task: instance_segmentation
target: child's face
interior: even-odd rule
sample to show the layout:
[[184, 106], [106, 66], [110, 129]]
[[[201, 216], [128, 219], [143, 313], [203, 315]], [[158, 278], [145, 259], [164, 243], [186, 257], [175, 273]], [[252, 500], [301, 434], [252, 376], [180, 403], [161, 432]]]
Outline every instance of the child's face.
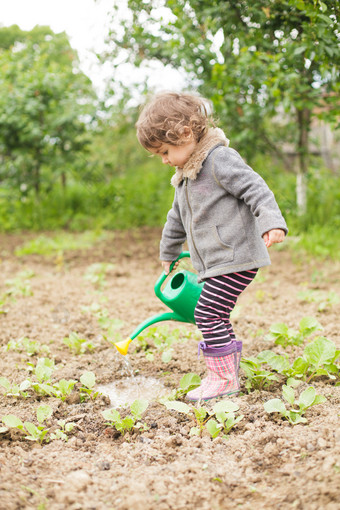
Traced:
[[164, 143], [158, 149], [150, 150], [151, 153], [161, 156], [162, 162], [171, 166], [175, 166], [181, 168], [186, 164], [194, 150], [196, 146], [196, 140], [192, 139], [183, 145], [177, 146]]

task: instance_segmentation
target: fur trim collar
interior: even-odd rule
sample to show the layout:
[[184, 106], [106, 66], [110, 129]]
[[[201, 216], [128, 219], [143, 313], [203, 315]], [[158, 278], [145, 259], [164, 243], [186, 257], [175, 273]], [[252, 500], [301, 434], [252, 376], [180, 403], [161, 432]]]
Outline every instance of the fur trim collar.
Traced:
[[220, 128], [210, 128], [202, 140], [197, 145], [194, 151], [186, 163], [183, 168], [176, 167], [176, 171], [171, 180], [171, 184], [176, 187], [181, 183], [184, 178], [188, 178], [192, 180], [196, 179], [202, 167], [204, 162], [212, 148], [218, 145], [223, 145], [228, 147], [229, 142], [224, 133]]

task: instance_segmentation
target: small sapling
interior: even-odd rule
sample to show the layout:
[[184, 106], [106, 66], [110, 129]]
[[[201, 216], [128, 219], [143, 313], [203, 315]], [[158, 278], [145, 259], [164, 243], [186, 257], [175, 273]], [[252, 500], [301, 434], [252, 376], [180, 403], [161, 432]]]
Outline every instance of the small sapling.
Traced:
[[92, 342], [80, 337], [76, 332], [71, 332], [69, 336], [63, 339], [63, 343], [68, 346], [72, 353], [78, 355], [83, 354], [87, 351], [92, 351], [95, 349], [95, 345]]
[[299, 330], [297, 331], [290, 328], [284, 323], [277, 323], [272, 325], [269, 333], [265, 338], [266, 340], [273, 341], [276, 345], [280, 345], [285, 348], [289, 346], [299, 346], [304, 342], [306, 338], [316, 331], [319, 331], [323, 329], [319, 322], [315, 318], [311, 317], [304, 317], [299, 324]]
[[85, 401], [86, 399], [87, 398], [91, 398], [89, 399], [94, 400], [100, 395], [100, 391], [95, 391], [94, 389], [96, 382], [96, 378], [94, 373], [90, 371], [86, 371], [88, 372], [84, 372], [80, 378], [80, 383], [81, 381], [82, 386], [79, 391], [80, 391], [80, 398], [81, 402]]

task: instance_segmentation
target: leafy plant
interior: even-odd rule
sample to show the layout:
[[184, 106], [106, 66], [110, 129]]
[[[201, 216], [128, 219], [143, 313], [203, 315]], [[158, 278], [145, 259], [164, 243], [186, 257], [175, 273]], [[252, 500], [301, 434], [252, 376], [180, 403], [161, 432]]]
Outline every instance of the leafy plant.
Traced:
[[216, 419], [210, 419], [207, 423], [206, 427], [213, 439], [218, 436], [220, 432], [224, 432], [225, 435], [229, 433], [232, 428], [243, 419], [244, 416], [242, 415], [236, 417], [235, 412], [239, 410], [239, 406], [235, 403], [226, 399], [225, 401], [218, 402], [214, 405], [213, 409]]
[[80, 389], [80, 396], [81, 402], [82, 402], [86, 400], [86, 398], [90, 398], [92, 400], [96, 399], [100, 393], [99, 391], [94, 391], [94, 389], [96, 382], [96, 378], [94, 373], [90, 371], [86, 371], [88, 372], [84, 372], [80, 378], [80, 382], [82, 383], [82, 387]]
[[190, 416], [195, 420], [195, 424], [190, 431], [190, 435], [195, 435], [200, 436], [205, 426], [212, 438], [216, 438], [221, 432], [228, 433], [237, 423], [243, 419], [243, 415], [241, 416], [235, 417], [235, 412], [239, 410], [239, 406], [235, 403], [229, 400], [224, 400], [215, 404], [213, 408], [213, 413], [211, 413], [204, 407], [197, 408], [190, 404], [178, 401], [167, 401], [163, 402], [167, 409], [176, 411]]
[[[156, 350], [161, 353], [161, 358], [164, 363], [167, 363], [171, 361], [173, 353], [173, 344], [186, 341], [193, 336], [193, 333], [182, 327], [171, 330], [167, 324], [159, 326], [148, 328], [146, 332], [137, 337], [140, 349], [144, 350], [146, 354], [146, 358], [150, 361], [154, 361], [154, 350], [151, 348], [154, 346]], [[153, 346], [149, 345], [152, 340]]]
[[131, 404], [130, 409], [131, 414], [126, 416], [123, 419], [120, 414], [117, 410], [113, 408], [102, 412], [103, 417], [107, 420], [106, 425], [108, 425], [115, 429], [123, 435], [128, 431], [130, 431], [133, 429], [140, 429], [147, 430], [147, 425], [140, 422], [142, 415], [146, 410], [148, 406], [148, 401], [144, 399], [137, 399]]
[[254, 357], [247, 358], [242, 358], [240, 364], [241, 369], [243, 370], [247, 378], [245, 386], [249, 393], [252, 389], [256, 389], [261, 390], [269, 387], [274, 381], [278, 381], [277, 376], [270, 371], [264, 369], [262, 365], [264, 363], [261, 359]]
[[113, 265], [109, 263], [95, 263], [88, 267], [84, 276], [85, 279], [90, 282], [95, 286], [100, 289], [107, 285], [105, 278], [107, 272], [113, 269]]
[[49, 354], [50, 350], [48, 346], [44, 344], [40, 344], [38, 341], [32, 340], [26, 337], [22, 337], [17, 340], [10, 340], [3, 349], [7, 351], [12, 350], [19, 352], [26, 352], [28, 356], [32, 356], [36, 354]]
[[26, 390], [30, 388], [31, 385], [29, 380], [26, 380], [19, 384], [20, 385], [10, 383], [10, 381], [5, 377], [0, 377], [0, 385], [4, 388], [6, 397], [7, 396], [22, 397], [27, 398], [28, 394]]
[[66, 420], [58, 420], [57, 423], [60, 427], [54, 431], [54, 432], [50, 434], [50, 439], [53, 439], [58, 440], [58, 439], [62, 440], [66, 442], [68, 441], [68, 436], [67, 434], [72, 431], [76, 423], [72, 422], [66, 422]]
[[318, 312], [324, 312], [328, 310], [340, 302], [339, 295], [333, 291], [329, 292], [324, 292], [311, 289], [307, 289], [298, 293], [298, 298], [302, 300], [302, 301], [318, 303]]
[[58, 382], [53, 384], [53, 392], [56, 397], [62, 399], [60, 400], [65, 401], [66, 399], [71, 393], [77, 381], [72, 379], [68, 380], [62, 379]]
[[295, 390], [291, 387], [284, 384], [282, 394], [284, 399], [291, 407], [291, 409], [287, 409], [285, 404], [281, 399], [275, 398], [264, 403], [264, 407], [267, 413], [279, 413], [283, 418], [288, 420], [293, 425], [300, 423], [307, 423], [307, 419], [303, 415], [305, 414], [306, 410], [315, 405], [323, 403], [327, 400], [323, 395], [317, 395], [315, 389], [311, 386], [301, 393], [298, 399], [295, 398]]
[[179, 388], [175, 389], [169, 394], [160, 398], [160, 402], [164, 404], [165, 402], [170, 401], [176, 400], [183, 397], [187, 393], [192, 390], [196, 388], [201, 385], [201, 380], [200, 376], [194, 373], [189, 373], [184, 375], [181, 379], [179, 384]]
[[17, 274], [15, 278], [6, 280], [5, 283], [7, 287], [8, 287], [6, 291], [6, 295], [14, 297], [19, 296], [29, 296], [33, 295], [31, 288], [30, 279], [36, 274], [30, 270], [24, 270]]
[[37, 408], [36, 414], [39, 425], [37, 426], [33, 423], [27, 421], [23, 422], [16, 416], [11, 414], [2, 417], [2, 421], [5, 426], [0, 429], [0, 432], [5, 432], [12, 428], [17, 429], [28, 435], [23, 436], [27, 439], [31, 441], [35, 441], [41, 443], [45, 440], [49, 441], [46, 436], [48, 432], [48, 429], [45, 429], [42, 423], [51, 416], [53, 412], [51, 407], [47, 405], [42, 405]]
[[95, 349], [95, 345], [92, 342], [80, 337], [76, 332], [71, 332], [69, 336], [68, 337], [64, 337], [63, 342], [64, 344], [68, 346], [72, 353], [78, 355], [83, 354], [87, 351], [92, 351]]
[[47, 358], [38, 358], [37, 364], [28, 363], [29, 369], [36, 378], [38, 382], [29, 380], [32, 389], [39, 395], [43, 396], [48, 395], [50, 396], [54, 394], [54, 390], [53, 386], [49, 383], [52, 374], [55, 368], [54, 360]]
[[302, 344], [306, 338], [316, 331], [324, 329], [322, 327], [316, 319], [312, 317], [304, 317], [300, 322], [298, 331], [291, 329], [284, 323], [277, 323], [271, 326], [269, 334], [264, 338], [270, 341], [274, 341], [276, 345], [282, 345], [285, 349], [289, 346], [297, 346]]

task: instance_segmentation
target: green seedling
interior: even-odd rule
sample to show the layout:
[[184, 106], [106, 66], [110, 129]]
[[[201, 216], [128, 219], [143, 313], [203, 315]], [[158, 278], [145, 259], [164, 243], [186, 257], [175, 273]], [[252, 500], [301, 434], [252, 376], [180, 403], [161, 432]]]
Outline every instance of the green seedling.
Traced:
[[100, 231], [88, 231], [77, 234], [73, 233], [62, 232], [50, 237], [45, 235], [41, 235], [32, 240], [29, 241], [18, 247], [15, 251], [15, 255], [20, 257], [25, 255], [36, 254], [46, 256], [51, 256], [56, 255], [65, 251], [69, 251], [90, 248], [96, 243], [106, 238], [108, 234]]
[[77, 381], [73, 380], [69, 380], [61, 379], [58, 383], [54, 383], [53, 386], [53, 394], [62, 401], [65, 401], [66, 399], [71, 393]]
[[88, 267], [84, 276], [85, 279], [91, 283], [97, 288], [101, 290], [105, 286], [107, 285], [105, 278], [107, 272], [113, 269], [113, 264], [107, 263], [95, 263]]
[[298, 298], [303, 301], [309, 302], [313, 302], [318, 303], [318, 312], [324, 312], [330, 309], [335, 305], [339, 303], [340, 301], [339, 295], [332, 291], [327, 293], [325, 292], [308, 289], [298, 293]]
[[55, 369], [54, 360], [47, 358], [39, 358], [35, 367], [32, 363], [28, 363], [29, 369], [36, 378], [38, 382], [32, 381], [28, 379], [31, 385], [31, 387], [38, 395], [45, 396], [52, 396], [54, 393], [54, 389], [50, 382], [52, 374]]
[[201, 436], [205, 423], [210, 419], [210, 415], [207, 409], [203, 407], [196, 408], [192, 404], [190, 405], [183, 402], [178, 401], [174, 400], [165, 400], [162, 402], [168, 410], [173, 410], [187, 415], [194, 419], [196, 423], [190, 430], [190, 435]]
[[133, 429], [137, 429], [147, 430], [148, 428], [146, 424], [141, 423], [141, 418], [143, 414], [146, 410], [148, 406], [148, 401], [144, 399], [137, 399], [131, 404], [130, 409], [131, 414], [121, 419], [120, 413], [115, 409], [111, 409], [103, 411], [102, 414], [107, 421], [105, 424], [110, 426], [115, 429], [123, 435], [128, 431], [130, 431]]
[[291, 329], [284, 323], [279, 323], [272, 325], [270, 329], [270, 333], [266, 335], [265, 339], [270, 341], [274, 341], [276, 345], [282, 345], [285, 349], [289, 346], [297, 346], [302, 344], [305, 340], [309, 336], [316, 331], [322, 330], [323, 328], [315, 318], [311, 317], [304, 317], [300, 322], [298, 331]]
[[324, 337], [319, 337], [306, 346], [302, 356], [297, 358], [293, 363], [291, 376], [296, 377], [301, 377], [308, 383], [315, 377], [325, 375], [334, 380], [339, 374], [340, 365], [339, 364], [340, 350], [337, 350], [334, 342]]
[[206, 427], [212, 438], [216, 438], [220, 432], [224, 432], [224, 438], [228, 434], [233, 427], [242, 420], [244, 416], [242, 415], [236, 417], [235, 412], [239, 410], [239, 406], [235, 403], [231, 401], [226, 400], [216, 403], [213, 408], [216, 419], [210, 419], [207, 423]]
[[[167, 324], [150, 328], [144, 333], [137, 337], [138, 345], [139, 350], [145, 351], [147, 360], [152, 361], [154, 360], [154, 350], [151, 348], [154, 347], [161, 354], [161, 358], [164, 363], [167, 363], [171, 361], [174, 350], [173, 345], [180, 342], [184, 342], [193, 337], [197, 333], [193, 333], [182, 327], [171, 330]], [[153, 346], [151, 344], [152, 341]]]
[[72, 353], [78, 355], [83, 354], [87, 351], [92, 351], [95, 349], [95, 345], [92, 342], [82, 338], [75, 332], [71, 332], [69, 336], [63, 339], [63, 343], [68, 346]]
[[51, 407], [47, 405], [42, 405], [38, 407], [36, 413], [39, 424], [37, 427], [34, 423], [28, 421], [22, 422], [17, 416], [13, 415], [7, 415], [2, 417], [2, 421], [5, 426], [0, 429], [0, 432], [6, 432], [10, 429], [14, 428], [19, 430], [25, 434], [25, 439], [41, 443], [45, 440], [48, 442], [48, 438], [46, 436], [48, 432], [48, 429], [45, 429], [42, 423], [52, 415], [53, 411]]
[[67, 424], [66, 420], [58, 420], [57, 423], [59, 427], [59, 428], [54, 431], [54, 432], [50, 434], [50, 439], [55, 440], [62, 440], [66, 442], [68, 441], [68, 433], [71, 432], [76, 424], [73, 422], [68, 422]]
[[35, 275], [33, 271], [29, 270], [26, 270], [19, 273], [15, 278], [11, 279], [5, 281], [5, 285], [8, 287], [5, 294], [12, 297], [23, 296], [30, 296], [34, 294], [31, 289], [31, 285], [29, 280]]
[[176, 401], [165, 401], [164, 404], [168, 410], [174, 410], [192, 417], [196, 422], [190, 431], [190, 435], [201, 436], [205, 426], [212, 438], [216, 438], [221, 432], [228, 433], [237, 423], [243, 419], [243, 416], [235, 417], [235, 413], [239, 408], [239, 406], [233, 402], [228, 400], [224, 400], [215, 404], [213, 408], [213, 413], [211, 413], [204, 407], [195, 408], [192, 404]]
[[170, 394], [160, 398], [159, 401], [165, 405], [165, 402], [170, 401], [176, 400], [183, 397], [190, 391], [200, 386], [201, 382], [200, 376], [194, 373], [189, 373], [184, 375], [181, 379], [179, 384], [179, 388], [173, 390]]
[[274, 381], [278, 381], [277, 376], [270, 371], [264, 369], [262, 365], [264, 363], [261, 359], [253, 357], [243, 358], [241, 360], [240, 367], [244, 372], [247, 378], [245, 386], [249, 393], [252, 389], [256, 389], [261, 390], [269, 387]]
[[317, 395], [315, 389], [311, 386], [301, 393], [297, 401], [295, 398], [295, 390], [291, 387], [284, 384], [282, 394], [284, 399], [291, 407], [291, 409], [287, 409], [285, 404], [281, 399], [275, 398], [264, 403], [264, 407], [267, 413], [279, 413], [281, 417], [289, 421], [290, 424], [294, 425], [300, 423], [307, 423], [307, 419], [303, 415], [305, 414], [306, 410], [315, 405], [323, 403], [327, 400], [323, 395]]
[[17, 340], [11, 340], [4, 346], [4, 350], [7, 351], [13, 350], [19, 352], [26, 352], [28, 356], [32, 356], [38, 354], [49, 354], [50, 350], [48, 346], [44, 344], [42, 345], [37, 341], [28, 339], [27, 337], [22, 337]]
[[30, 381], [26, 380], [19, 384], [20, 385], [10, 383], [7, 378], [3, 377], [0, 377], [0, 385], [4, 390], [5, 395], [7, 396], [20, 397], [27, 398], [29, 394], [26, 390], [28, 390], [31, 386]]
[[86, 313], [88, 312], [93, 314], [98, 320], [98, 324], [103, 330], [107, 331], [107, 336], [112, 336], [120, 329], [124, 326], [124, 322], [119, 319], [111, 318], [109, 317], [109, 313], [107, 309], [102, 307], [97, 303], [93, 303], [89, 306], [82, 307], [82, 311]]
[[92, 400], [96, 399], [100, 393], [99, 391], [95, 391], [94, 389], [96, 382], [96, 378], [94, 373], [90, 371], [86, 371], [88, 372], [84, 372], [80, 378], [80, 383], [81, 381], [82, 386], [80, 389], [80, 398], [81, 402], [85, 401], [88, 397]]

